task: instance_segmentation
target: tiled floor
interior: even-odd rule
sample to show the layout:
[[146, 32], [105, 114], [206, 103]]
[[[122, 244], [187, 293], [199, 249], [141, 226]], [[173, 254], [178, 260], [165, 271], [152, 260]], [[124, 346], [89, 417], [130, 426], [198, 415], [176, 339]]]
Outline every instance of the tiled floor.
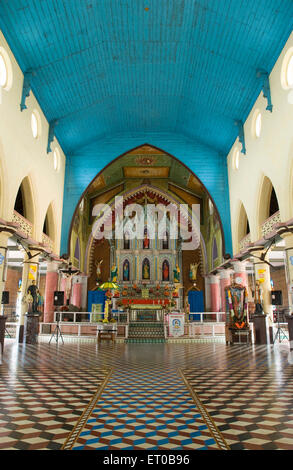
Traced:
[[288, 362], [286, 346], [256, 346], [215, 344], [142, 344], [80, 343], [21, 345], [7, 339], [4, 360], [0, 368], [0, 449], [191, 449], [293, 449], [293, 366]]

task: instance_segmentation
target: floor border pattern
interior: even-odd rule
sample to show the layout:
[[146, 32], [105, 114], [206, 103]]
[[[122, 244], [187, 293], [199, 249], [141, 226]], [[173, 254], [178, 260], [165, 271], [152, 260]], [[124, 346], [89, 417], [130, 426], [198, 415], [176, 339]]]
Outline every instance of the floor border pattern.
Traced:
[[77, 440], [88, 419], [96, 405], [108, 382], [113, 372], [113, 369], [110, 369], [103, 382], [96, 392], [93, 396], [89, 403], [84, 410], [82, 414], [60, 450], [71, 450], [73, 446]]
[[193, 399], [202, 417], [209, 429], [220, 450], [231, 450], [229, 446], [221, 432], [218, 428], [215, 422], [207, 410], [205, 406], [201, 401], [198, 396], [189, 383], [187, 378], [185, 376], [183, 371], [179, 367], [178, 372], [180, 376], [181, 376]]

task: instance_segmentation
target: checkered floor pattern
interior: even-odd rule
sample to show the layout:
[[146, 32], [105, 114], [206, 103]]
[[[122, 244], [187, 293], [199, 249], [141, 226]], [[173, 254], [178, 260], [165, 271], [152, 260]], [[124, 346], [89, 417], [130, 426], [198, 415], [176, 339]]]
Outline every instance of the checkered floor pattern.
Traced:
[[135, 450], [150, 449], [171, 449], [175, 450], [188, 449], [198, 449], [203, 450], [218, 449], [216, 442], [192, 399], [188, 390], [175, 370], [149, 369], [119, 371], [115, 370], [97, 405], [72, 449], [78, 450], [87, 449], [99, 449], [103, 450], [116, 449]]
[[190, 385], [196, 392], [202, 402], [208, 409], [214, 421], [232, 450], [274, 450], [278, 449], [293, 450], [293, 378], [291, 365], [291, 371], [283, 372], [276, 374], [264, 369], [252, 370], [247, 375], [247, 370], [235, 369], [217, 371], [216, 377], [212, 369], [201, 370], [189, 369], [184, 370], [184, 375]]
[[286, 347], [282, 350], [277, 343], [273, 346], [259, 346], [214, 344], [144, 344], [80, 343], [21, 345], [12, 340], [6, 340], [3, 363], [0, 367], [0, 449], [103, 449], [215, 449], [219, 448], [244, 449], [293, 449], [293, 365], [289, 363]]

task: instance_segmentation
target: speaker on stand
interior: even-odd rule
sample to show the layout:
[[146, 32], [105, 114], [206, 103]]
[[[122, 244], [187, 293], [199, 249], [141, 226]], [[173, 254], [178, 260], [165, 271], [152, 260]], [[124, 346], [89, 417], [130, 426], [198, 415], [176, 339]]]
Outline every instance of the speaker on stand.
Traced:
[[[9, 303], [9, 291], [4, 291], [2, 292], [1, 307], [1, 315], [5, 316], [4, 315], [4, 305], [8, 305]], [[5, 328], [5, 332], [11, 339], [11, 336], [8, 331], [6, 327]]]

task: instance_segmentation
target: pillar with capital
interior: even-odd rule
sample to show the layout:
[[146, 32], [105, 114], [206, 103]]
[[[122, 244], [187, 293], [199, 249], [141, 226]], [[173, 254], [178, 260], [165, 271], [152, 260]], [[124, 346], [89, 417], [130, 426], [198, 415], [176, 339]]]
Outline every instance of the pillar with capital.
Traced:
[[55, 261], [49, 261], [47, 264], [45, 291], [44, 315], [44, 323], [50, 323], [54, 321], [54, 309], [55, 311], [54, 302], [54, 292], [58, 290], [58, 281], [59, 275], [58, 273], [59, 263]]
[[233, 264], [234, 274], [233, 279], [236, 284], [239, 284], [247, 288], [248, 286], [248, 279], [247, 275], [246, 266], [247, 262], [243, 261], [242, 262], [237, 260], [232, 263]]

